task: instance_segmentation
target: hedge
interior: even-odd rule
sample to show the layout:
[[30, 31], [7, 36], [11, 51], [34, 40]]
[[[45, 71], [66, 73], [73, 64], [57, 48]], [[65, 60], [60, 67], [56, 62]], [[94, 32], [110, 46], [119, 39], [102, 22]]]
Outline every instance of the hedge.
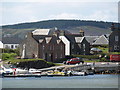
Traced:
[[15, 53], [2, 53], [2, 60], [6, 60], [13, 59], [18, 55]]

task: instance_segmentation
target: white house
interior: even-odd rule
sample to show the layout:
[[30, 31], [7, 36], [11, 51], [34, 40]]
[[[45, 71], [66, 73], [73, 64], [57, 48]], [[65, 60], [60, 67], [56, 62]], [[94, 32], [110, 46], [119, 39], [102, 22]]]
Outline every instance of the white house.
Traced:
[[0, 40], [0, 49], [4, 48], [3, 47], [3, 44]]
[[70, 55], [70, 41], [64, 36], [63, 36], [58, 37], [62, 40], [65, 45], [65, 55]]
[[3, 48], [10, 49], [17, 49], [18, 48], [21, 41], [21, 39], [12, 37], [3, 37], [2, 40], [3, 44]]
[[67, 35], [62, 35], [58, 37], [63, 41], [63, 42], [65, 45], [65, 55], [70, 55], [75, 54], [73, 55], [81, 54], [82, 56], [82, 54], [86, 55], [89, 54], [89, 47], [90, 49], [88, 41], [84, 38], [86, 37], [84, 37], [79, 34], [74, 35], [76, 34], [65, 34]]

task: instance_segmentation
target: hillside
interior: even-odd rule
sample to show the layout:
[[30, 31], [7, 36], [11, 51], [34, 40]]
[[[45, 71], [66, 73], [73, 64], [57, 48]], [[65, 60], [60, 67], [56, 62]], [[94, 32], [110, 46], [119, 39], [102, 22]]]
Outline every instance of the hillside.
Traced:
[[2, 35], [5, 36], [9, 34], [10, 35], [17, 37], [24, 38], [24, 37], [26, 34], [28, 32], [38, 28], [52, 28], [57, 27], [58, 29], [67, 30], [73, 33], [78, 33], [80, 29], [83, 29], [85, 31], [85, 35], [95, 35], [108, 34], [112, 31], [110, 29], [112, 22], [108, 22], [96, 21], [87, 21], [83, 20], [85, 21], [81, 20], [48, 20], [44, 21], [37, 22], [25, 23], [11, 25], [8, 25], [2, 26]]
[[61, 29], [69, 28], [69, 27], [84, 26], [95, 26], [101, 28], [106, 28], [106, 29], [110, 27], [111, 26], [111, 22], [96, 21], [92, 21], [78, 20], [48, 20], [44, 21], [34, 22], [28, 23], [24, 23], [12, 25], [6, 25], [1, 27], [3, 28], [18, 29], [34, 28], [50, 28], [57, 27]]

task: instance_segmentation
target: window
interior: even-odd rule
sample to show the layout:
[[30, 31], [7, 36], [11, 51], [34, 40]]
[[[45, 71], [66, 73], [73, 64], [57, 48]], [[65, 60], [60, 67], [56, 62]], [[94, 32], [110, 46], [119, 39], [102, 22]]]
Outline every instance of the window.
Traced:
[[43, 51], [45, 47], [43, 44]]
[[83, 46], [84, 52], [86, 47], [84, 43]]
[[5, 45], [5, 48], [9, 49], [10, 48], [9, 45]]
[[15, 45], [15, 49], [16, 48], [19, 46]]
[[118, 41], [118, 38], [120, 37], [116, 36], [115, 37], [115, 41]]
[[56, 52], [56, 57], [54, 58], [57, 58], [57, 54]]
[[14, 47], [14, 45], [11, 45], [12, 50]]
[[72, 44], [72, 49], [74, 49], [74, 44]]
[[115, 45], [114, 46], [114, 50], [119, 50], [119, 46]]

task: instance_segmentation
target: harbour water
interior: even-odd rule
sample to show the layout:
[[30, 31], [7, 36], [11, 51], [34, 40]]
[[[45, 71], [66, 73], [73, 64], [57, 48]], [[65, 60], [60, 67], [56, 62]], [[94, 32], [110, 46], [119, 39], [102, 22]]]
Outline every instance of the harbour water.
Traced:
[[33, 77], [21, 78], [3, 78], [2, 81], [2, 88], [118, 88], [118, 75], [90, 75], [86, 76], [78, 76], [62, 77], [45, 77], [37, 78]]

